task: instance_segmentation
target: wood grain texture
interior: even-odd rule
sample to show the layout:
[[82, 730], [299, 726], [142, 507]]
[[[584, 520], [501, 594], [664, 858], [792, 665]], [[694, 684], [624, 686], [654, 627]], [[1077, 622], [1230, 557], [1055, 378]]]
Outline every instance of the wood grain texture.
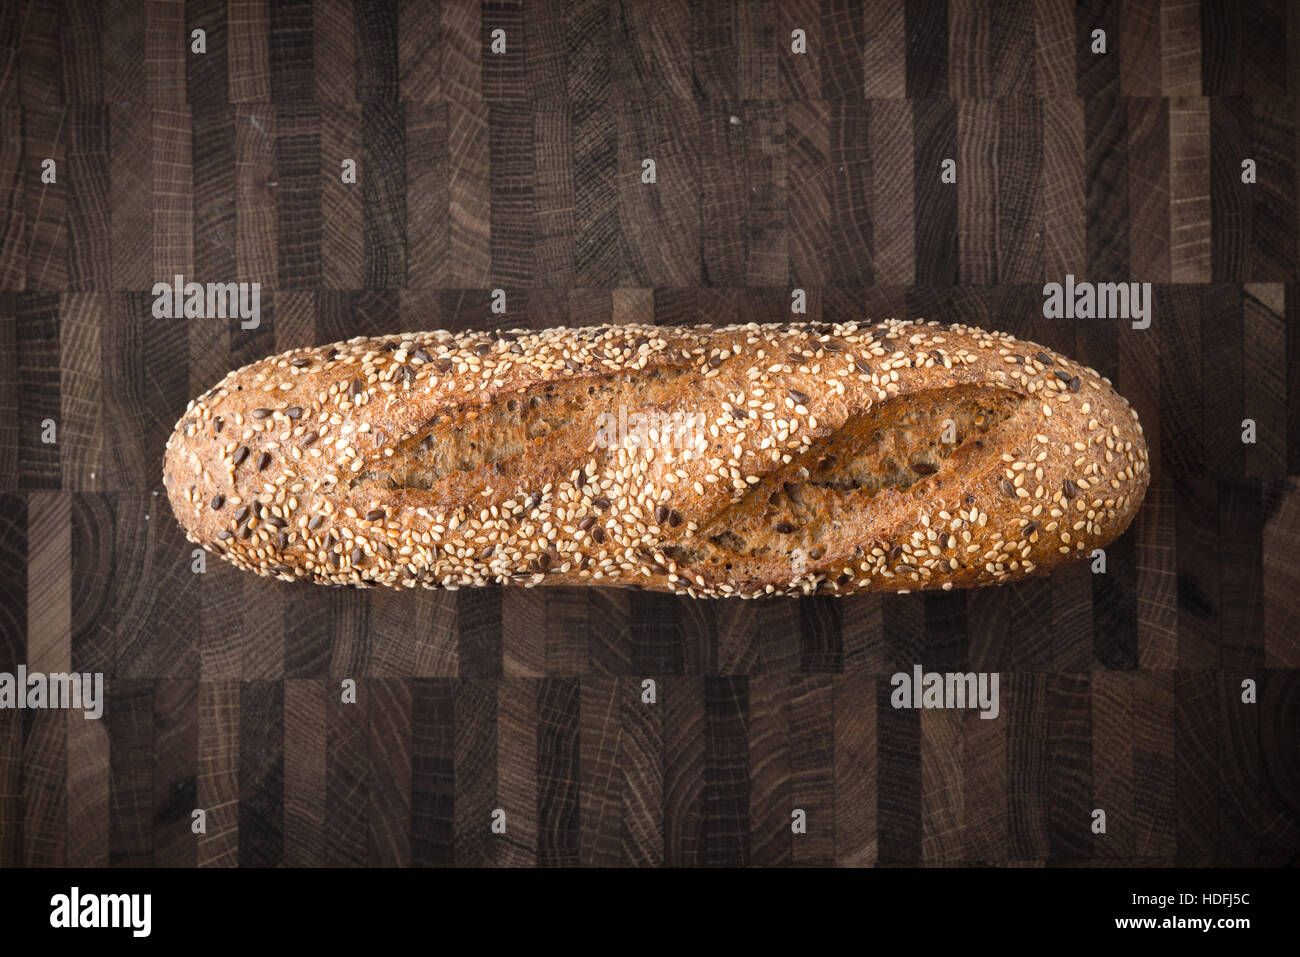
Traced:
[[[1300, 178], [1300, 13], [1280, 1], [1100, 0], [738, 0], [731, 2], [304, 0], [68, 3], [5, 8], [0, 24], [0, 595], [0, 668], [104, 673], [105, 716], [0, 710], [0, 865], [247, 866], [784, 866], [1293, 864], [1300, 844], [1296, 750], [1300, 600]], [[970, 593], [708, 603], [624, 590], [494, 588], [423, 594], [292, 588], [211, 564], [202, 570], [158, 495], [162, 447], [185, 404], [228, 370], [277, 350], [428, 328], [783, 321], [798, 289], [811, 322], [904, 316], [967, 322], [1040, 341], [1098, 368], [1138, 409], [1152, 451], [1152, 485], [1131, 530], [1107, 549], [1104, 575], [1085, 561], [1044, 580]], [[1153, 283], [1148, 329], [1121, 319], [1043, 319], [1043, 285], [1077, 280]], [[893, 707], [894, 673], [924, 670], [1000, 673], [1000, 714]], [[180, 274], [189, 282], [260, 282], [261, 321], [154, 318], [152, 285]], [[192, 28], [205, 29], [206, 53], [190, 52]]]

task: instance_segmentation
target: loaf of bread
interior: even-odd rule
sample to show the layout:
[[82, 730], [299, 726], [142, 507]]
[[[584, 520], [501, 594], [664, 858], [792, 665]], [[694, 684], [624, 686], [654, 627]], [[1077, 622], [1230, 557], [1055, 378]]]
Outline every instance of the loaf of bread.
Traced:
[[496, 583], [628, 585], [705, 597], [897, 592], [1006, 583], [1084, 557], [1124, 532], [1148, 483], [1147, 449], [1135, 411], [1094, 371], [1037, 345], [970, 327], [892, 320], [880, 323], [740, 325], [723, 328], [642, 326], [395, 335], [295, 350], [235, 370], [187, 407], [167, 445], [164, 480], [174, 512], [190, 538], [239, 567], [267, 576], [336, 585], [452, 588]]

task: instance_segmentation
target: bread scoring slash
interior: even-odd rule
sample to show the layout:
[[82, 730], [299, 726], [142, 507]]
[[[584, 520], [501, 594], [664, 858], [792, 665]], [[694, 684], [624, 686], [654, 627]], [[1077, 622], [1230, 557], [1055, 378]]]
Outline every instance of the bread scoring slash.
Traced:
[[931, 322], [891, 320], [873, 324], [752, 324], [723, 327], [626, 326], [397, 335], [294, 350], [240, 368], [190, 404], [167, 445], [164, 480], [173, 510], [190, 539], [239, 567], [262, 575], [334, 585], [454, 588], [498, 583], [633, 586], [703, 597], [899, 592], [996, 584], [1038, 575], [1108, 544], [1128, 527], [1148, 484], [1148, 452], [1136, 414], [1105, 378], [1057, 353], [997, 332]]

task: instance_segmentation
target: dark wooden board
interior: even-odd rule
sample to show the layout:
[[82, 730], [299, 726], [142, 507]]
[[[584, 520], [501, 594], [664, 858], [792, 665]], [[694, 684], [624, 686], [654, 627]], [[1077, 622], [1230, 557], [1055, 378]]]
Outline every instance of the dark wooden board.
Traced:
[[[1300, 11], [1285, 4], [949, 0], [408, 2], [205, 0], [159, 3], [21, 0], [0, 11], [0, 667], [104, 672], [106, 716], [0, 710], [0, 865], [1126, 865], [1295, 863], [1300, 849], [1300, 212]], [[807, 291], [809, 320], [919, 317], [968, 322], [1038, 340], [1099, 368], [1139, 410], [1153, 450], [1153, 484], [1143, 510], [1097, 576], [1084, 564], [1042, 580], [971, 593], [709, 603], [621, 590], [486, 590], [384, 594], [261, 581], [214, 562], [200, 575], [160, 492], [163, 444], [186, 403], [230, 368], [293, 346], [425, 328], [782, 321], [795, 287]], [[892, 708], [890, 675], [912, 668], [1000, 673], [1001, 716]], [[1075, 278], [1153, 283], [1153, 324], [1042, 318], [1043, 285]], [[263, 323], [153, 318], [150, 287], [177, 274], [202, 282], [260, 282]], [[341, 160], [357, 161], [358, 183], [340, 181]], [[190, 832], [193, 809], [206, 809], [207, 833]], [[807, 54], [789, 52], [794, 29], [806, 31]], [[193, 29], [206, 30], [206, 53], [189, 51]], [[488, 308], [496, 288], [508, 296], [504, 317]]]

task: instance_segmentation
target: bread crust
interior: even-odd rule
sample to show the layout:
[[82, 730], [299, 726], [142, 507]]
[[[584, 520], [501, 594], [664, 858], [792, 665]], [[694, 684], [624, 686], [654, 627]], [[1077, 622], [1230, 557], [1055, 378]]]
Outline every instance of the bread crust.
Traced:
[[1148, 484], [1147, 447], [1135, 412], [1096, 371], [1035, 344], [971, 327], [891, 320], [875, 324], [800, 324], [676, 327], [640, 326], [399, 335], [293, 350], [237, 369], [187, 407], [167, 445], [163, 483], [187, 537], [241, 568], [264, 575], [336, 585], [456, 588], [494, 583], [628, 585], [701, 597], [830, 594], [981, 586], [1039, 575], [1106, 545], [1128, 527]]

